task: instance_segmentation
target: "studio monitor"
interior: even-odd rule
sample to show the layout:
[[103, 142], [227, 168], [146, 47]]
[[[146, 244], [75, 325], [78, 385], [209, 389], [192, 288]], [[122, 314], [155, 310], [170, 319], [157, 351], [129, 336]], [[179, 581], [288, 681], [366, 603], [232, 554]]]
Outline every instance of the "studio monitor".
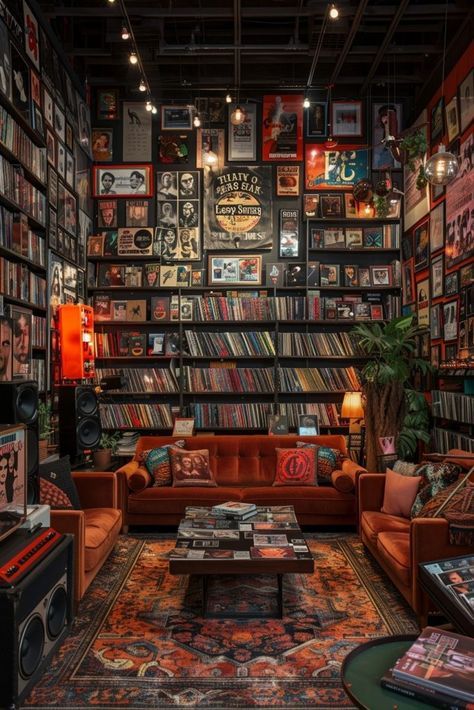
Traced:
[[72, 537], [67, 535], [14, 587], [0, 589], [0, 625], [2, 630], [0, 637], [0, 707], [5, 708], [16, 707], [27, 694], [38, 680], [48, 664], [51, 656], [58, 648], [68, 631], [73, 618]]
[[60, 447], [61, 456], [68, 455], [74, 460], [85, 451], [95, 448], [99, 443], [102, 432], [101, 427], [98, 402], [94, 387], [86, 385], [62, 385], [59, 389], [58, 422]]
[[26, 424], [26, 464], [28, 476], [28, 503], [34, 503], [37, 499], [37, 483], [36, 479], [39, 461], [38, 442], [38, 406], [39, 400], [37, 383], [33, 381], [20, 381], [16, 382], [0, 382], [0, 424]]

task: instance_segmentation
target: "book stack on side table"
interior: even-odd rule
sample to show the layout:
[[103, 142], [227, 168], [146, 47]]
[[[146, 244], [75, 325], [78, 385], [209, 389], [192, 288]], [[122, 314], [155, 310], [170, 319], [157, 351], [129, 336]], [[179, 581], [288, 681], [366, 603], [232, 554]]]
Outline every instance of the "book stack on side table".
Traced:
[[471, 708], [474, 701], [474, 642], [472, 638], [434, 627], [426, 627], [417, 639], [389, 671], [381, 679], [381, 686], [397, 693], [429, 704], [433, 707], [449, 708], [453, 710]]

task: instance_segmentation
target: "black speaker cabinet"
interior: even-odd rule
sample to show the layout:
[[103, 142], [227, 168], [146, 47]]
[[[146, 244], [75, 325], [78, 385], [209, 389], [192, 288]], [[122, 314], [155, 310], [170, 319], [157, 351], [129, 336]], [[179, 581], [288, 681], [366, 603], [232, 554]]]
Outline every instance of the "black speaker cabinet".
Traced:
[[59, 389], [59, 396], [58, 417], [60, 450], [61, 456], [68, 455], [74, 460], [85, 451], [97, 447], [102, 433], [97, 396], [93, 387], [85, 385], [62, 385]]
[[0, 424], [25, 424], [27, 428], [26, 433], [26, 445], [27, 453], [26, 462], [28, 477], [28, 503], [34, 503], [37, 499], [37, 473], [39, 461], [38, 440], [38, 384], [33, 381], [0, 382]]
[[11, 589], [0, 589], [0, 666], [2, 670], [0, 674], [0, 708], [13, 708], [17, 706], [37, 682], [49, 663], [50, 658], [57, 649], [68, 632], [74, 616], [73, 595], [73, 537], [68, 535], [61, 539], [57, 546], [42, 559], [35, 568]]

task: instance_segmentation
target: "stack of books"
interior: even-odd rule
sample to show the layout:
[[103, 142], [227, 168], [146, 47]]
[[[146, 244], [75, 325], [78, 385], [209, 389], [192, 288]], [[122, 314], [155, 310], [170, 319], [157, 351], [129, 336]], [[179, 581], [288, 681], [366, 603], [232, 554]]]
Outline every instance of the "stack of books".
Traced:
[[450, 708], [454, 710], [468, 708], [474, 703], [474, 639], [451, 632], [427, 626], [415, 642], [387, 673], [381, 679], [382, 686], [397, 693], [425, 702], [434, 707]]
[[242, 521], [254, 516], [257, 512], [257, 508], [255, 504], [251, 503], [245, 503], [234, 501], [230, 501], [225, 503], [213, 506], [211, 510], [212, 514], [216, 517]]

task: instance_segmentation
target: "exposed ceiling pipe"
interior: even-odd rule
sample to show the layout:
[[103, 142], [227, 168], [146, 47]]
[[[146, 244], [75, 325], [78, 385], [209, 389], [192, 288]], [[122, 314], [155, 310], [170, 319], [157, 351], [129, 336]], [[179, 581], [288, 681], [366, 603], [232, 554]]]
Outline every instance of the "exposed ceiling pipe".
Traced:
[[331, 84], [335, 84], [338, 77], [351, 48], [361, 22], [369, 0], [360, 0], [355, 16], [351, 24], [349, 33], [348, 34], [343, 48], [339, 55], [337, 62], [335, 66], [329, 82]]

